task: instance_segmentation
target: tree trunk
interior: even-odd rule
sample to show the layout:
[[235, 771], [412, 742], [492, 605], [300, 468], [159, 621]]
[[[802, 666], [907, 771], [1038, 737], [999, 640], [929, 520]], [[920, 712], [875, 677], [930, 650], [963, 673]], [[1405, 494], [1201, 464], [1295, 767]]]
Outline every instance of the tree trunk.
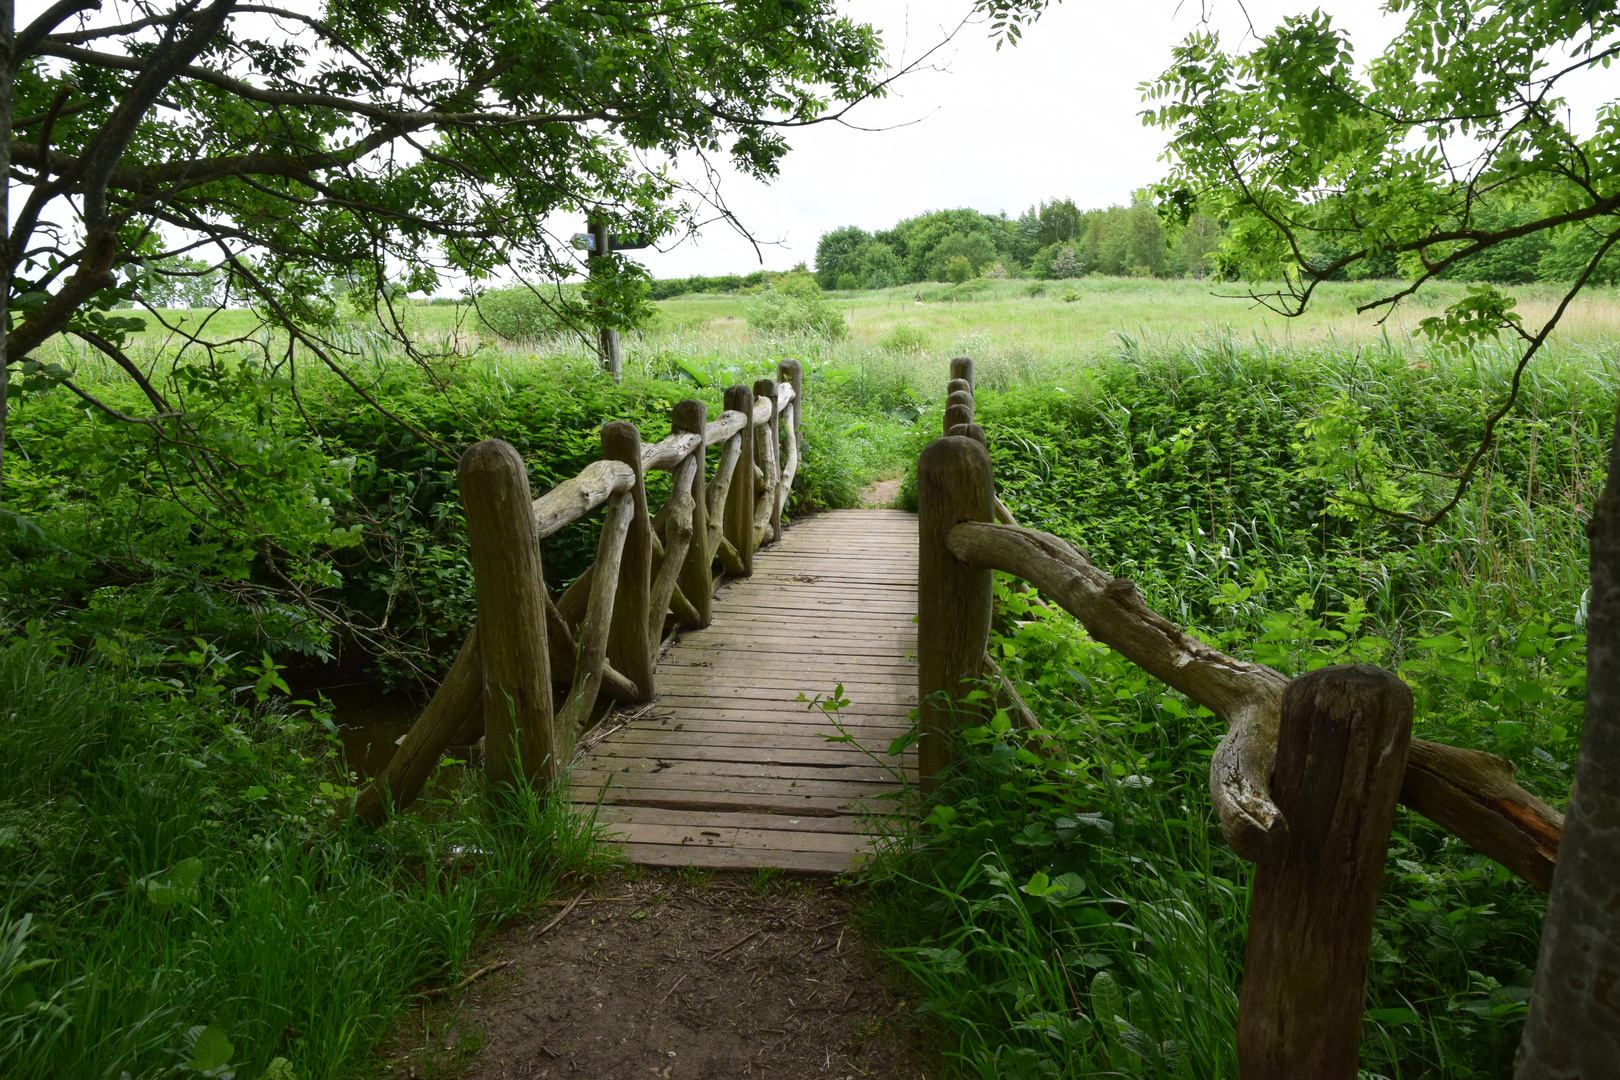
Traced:
[[[14, 263], [10, 248], [9, 181], [0, 184], [0, 263], [0, 508], [4, 507], [5, 445], [9, 415], [9, 356], [6, 346], [6, 329], [9, 325], [9, 294]], [[13, 0], [0, 0], [0, 178], [10, 177], [13, 106], [14, 62], [12, 56], [15, 33]]]
[[1587, 692], [1581, 748], [1552, 884], [1528, 1016], [1519, 1051], [1516, 1080], [1595, 1080], [1620, 1075], [1620, 425], [1618, 421], [1605, 487], [1588, 526], [1590, 581], [1587, 634]]

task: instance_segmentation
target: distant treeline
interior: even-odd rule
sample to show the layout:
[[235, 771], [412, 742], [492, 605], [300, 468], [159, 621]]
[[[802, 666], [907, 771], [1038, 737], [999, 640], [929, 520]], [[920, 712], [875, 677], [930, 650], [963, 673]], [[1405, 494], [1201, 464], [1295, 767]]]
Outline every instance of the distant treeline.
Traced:
[[818, 245], [814, 272], [823, 288], [877, 288], [922, 281], [963, 280], [974, 277], [1066, 278], [1090, 274], [1153, 276], [1202, 276], [1212, 270], [1211, 254], [1222, 236], [1219, 223], [1204, 214], [1193, 214], [1187, 224], [1168, 230], [1152, 202], [1140, 197], [1133, 204], [1083, 212], [1070, 198], [1043, 202], [1015, 219], [966, 209], [935, 211], [904, 220], [889, 229], [870, 232], [852, 225], [823, 234]]
[[[875, 289], [926, 281], [961, 281], [983, 277], [1058, 279], [1092, 275], [1162, 277], [1224, 277], [1218, 252], [1226, 231], [1221, 221], [1197, 210], [1181, 221], [1162, 213], [1143, 193], [1130, 205], [1083, 211], [1069, 198], [1041, 202], [1015, 219], [968, 209], [932, 211], [873, 232], [850, 225], [823, 234], [817, 246], [814, 275], [823, 290]], [[1599, 234], [1580, 226], [1550, 237], [1542, 231], [1497, 246], [1476, 257], [1460, 261], [1439, 276], [1457, 280], [1513, 284], [1572, 280], [1595, 251]], [[697, 292], [733, 292], [756, 289], [778, 275], [766, 271], [742, 275], [661, 280], [652, 284], [653, 300]], [[1486, 200], [1475, 205], [1473, 225], [1488, 230], [1507, 228], [1538, 216], [1538, 207], [1499, 204]], [[1356, 264], [1359, 276], [1401, 277], [1398, 259], [1386, 253]], [[1620, 253], [1610, 253], [1593, 283], [1620, 285]], [[1316, 266], [1330, 263], [1340, 252], [1324, 248], [1304, 253]]]

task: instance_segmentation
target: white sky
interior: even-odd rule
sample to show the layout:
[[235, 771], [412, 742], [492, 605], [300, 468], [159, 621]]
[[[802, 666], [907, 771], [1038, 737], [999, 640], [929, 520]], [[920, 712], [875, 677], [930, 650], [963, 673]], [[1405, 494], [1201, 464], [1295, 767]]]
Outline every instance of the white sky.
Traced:
[[[917, 73], [903, 80], [887, 100], [863, 104], [848, 119], [874, 132], [830, 124], [788, 133], [793, 148], [771, 186], [732, 174], [721, 187], [729, 205], [760, 240], [781, 244], [762, 248], [765, 269], [784, 270], [801, 260], [813, 265], [816, 243], [823, 232], [851, 223], [873, 231], [927, 210], [962, 207], [1014, 216], [1043, 199], [1071, 197], [1084, 209], [1128, 202], [1132, 191], [1160, 178], [1164, 132], [1143, 126], [1138, 114], [1144, 107], [1138, 86], [1167, 68], [1171, 49], [1206, 18], [1228, 48], [1236, 48], [1248, 27], [1245, 10], [1259, 33], [1319, 5], [1350, 32], [1359, 58], [1381, 51], [1398, 27], [1373, 0], [1140, 0], [1128, 3], [1064, 0], [1026, 31], [1021, 44], [996, 50], [986, 26], [967, 26], [937, 58], [948, 71]], [[915, 56], [943, 37], [971, 7], [964, 1], [846, 0], [842, 7], [853, 17], [876, 25], [892, 55]], [[762, 266], [750, 244], [719, 222], [670, 251], [636, 253], [655, 277], [749, 272]]]

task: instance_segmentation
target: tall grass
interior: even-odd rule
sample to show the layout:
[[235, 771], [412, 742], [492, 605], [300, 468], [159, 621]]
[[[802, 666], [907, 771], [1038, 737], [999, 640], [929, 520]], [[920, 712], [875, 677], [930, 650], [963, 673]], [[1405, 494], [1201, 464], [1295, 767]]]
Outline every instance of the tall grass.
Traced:
[[228, 1064], [241, 1076], [329, 1078], [351, 1075], [415, 990], [456, 977], [490, 928], [547, 898], [560, 878], [602, 868], [591, 819], [574, 814], [562, 793], [509, 792], [484, 811], [469, 790], [430, 818], [398, 819], [378, 835], [327, 825], [334, 806], [346, 796], [320, 718], [271, 704], [233, 704], [219, 658], [182, 688], [131, 647], [70, 659], [66, 643], [35, 631], [0, 647], [0, 770], [8, 777], [0, 828], [6, 852], [0, 925], [9, 945], [0, 948], [0, 1073], [10, 1078], [170, 1077], [207, 1064], [194, 1056], [198, 1030], [217, 1029], [233, 1047]]

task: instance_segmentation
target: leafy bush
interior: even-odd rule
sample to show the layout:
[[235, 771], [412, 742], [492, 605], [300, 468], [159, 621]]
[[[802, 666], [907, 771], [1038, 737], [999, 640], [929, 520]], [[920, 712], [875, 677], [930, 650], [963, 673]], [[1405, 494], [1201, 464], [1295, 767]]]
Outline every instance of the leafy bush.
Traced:
[[478, 322], [489, 331], [508, 341], [532, 341], [553, 336], [588, 323], [588, 315], [582, 303], [580, 287], [576, 285], [541, 290], [520, 286], [485, 291], [475, 300]]
[[915, 323], [908, 321], [899, 321], [879, 340], [879, 347], [887, 351], [897, 353], [916, 353], [926, 348], [930, 340], [928, 333]]
[[[1501, 390], [1499, 359], [1477, 355], [1414, 367], [1398, 352], [1268, 351], [1233, 341], [1153, 352], [1126, 338], [1119, 355], [1047, 386], [978, 394], [978, 420], [989, 431], [998, 490], [1019, 522], [1061, 535], [1091, 551], [1099, 566], [1134, 580], [1154, 607], [1222, 648], [1292, 675], [1333, 663], [1368, 662], [1396, 669], [1413, 689], [1420, 736], [1508, 756], [1526, 787], [1559, 806], [1566, 797], [1584, 709], [1585, 506], [1600, 483], [1615, 400], [1611, 382], [1579, 362], [1545, 370], [1496, 448], [1489, 473], [1444, 527], [1426, 531], [1334, 513], [1324, 456], [1357, 454], [1375, 439], [1381, 456], [1408, 468], [1451, 471]], [[963, 762], [927, 809], [929, 829], [875, 868], [871, 921], [909, 970], [972, 1076], [1228, 1076], [1248, 871], [1223, 843], [1209, 803], [1207, 764], [1223, 729], [1217, 719], [1086, 636], [1070, 619], [998, 588], [993, 652], [1055, 741], [1070, 748], [1057, 778], [1001, 712], [963, 730]], [[1369, 966], [1363, 1068], [1390, 1077], [1481, 1077], [1510, 1075], [1546, 897], [1420, 817], [1402, 808], [1391, 844]], [[1381, 479], [1421, 485], [1422, 472]]]
[[840, 310], [828, 303], [813, 279], [806, 276], [808, 287], [799, 282], [785, 280], [766, 285], [762, 291], [748, 302], [745, 313], [750, 326], [758, 335], [766, 337], [812, 336], [835, 342], [847, 335], [847, 325]]

